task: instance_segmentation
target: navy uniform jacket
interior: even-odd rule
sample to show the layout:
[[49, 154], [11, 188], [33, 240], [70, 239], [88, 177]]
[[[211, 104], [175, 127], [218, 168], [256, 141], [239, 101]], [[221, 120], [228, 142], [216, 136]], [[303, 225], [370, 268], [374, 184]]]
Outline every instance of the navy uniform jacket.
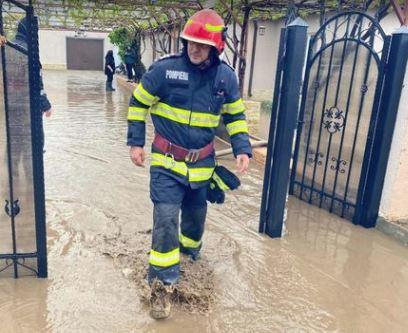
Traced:
[[[171, 142], [187, 149], [199, 149], [213, 141], [216, 129], [222, 116], [231, 140], [234, 155], [245, 154], [251, 157], [251, 150], [244, 112], [245, 108], [240, 96], [236, 77], [234, 71], [226, 64], [214, 58], [211, 64], [205, 69], [201, 69], [189, 61], [187, 54], [183, 52], [157, 61], [150, 67], [131, 97], [128, 115], [128, 130], [127, 145], [144, 147], [145, 143], [145, 122], [148, 111], [150, 111], [155, 131]], [[206, 184], [211, 177], [215, 166], [215, 160], [213, 155], [195, 163], [177, 162], [152, 147], [152, 173], [161, 172], [172, 175], [185, 184], [189, 184], [193, 188], [197, 188]]]

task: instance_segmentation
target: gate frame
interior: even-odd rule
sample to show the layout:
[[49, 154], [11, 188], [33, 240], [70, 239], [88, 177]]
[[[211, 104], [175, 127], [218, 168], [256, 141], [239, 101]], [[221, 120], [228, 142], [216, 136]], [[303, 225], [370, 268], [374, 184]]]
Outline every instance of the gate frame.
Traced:
[[[354, 214], [352, 221], [355, 224], [359, 224], [368, 227], [376, 226], [368, 223], [362, 213], [363, 208], [362, 200], [368, 190], [365, 185], [368, 169], [378, 162], [372, 159], [373, 143], [378, 132], [377, 123], [381, 103], [383, 98], [382, 94], [384, 87], [385, 77], [385, 73], [390, 45], [390, 38], [386, 35], [378, 22], [372, 17], [364, 12], [356, 11], [346, 11], [335, 15], [323, 24], [312, 38], [309, 47], [307, 58], [307, 68], [303, 85], [302, 96], [302, 103], [299, 113], [299, 117], [291, 176], [289, 193], [294, 194], [294, 182], [296, 175], [296, 168], [302, 132], [303, 131], [305, 106], [307, 92], [309, 88], [309, 73], [317, 55], [321, 55], [321, 51], [327, 49], [345, 38], [334, 39], [329, 43], [323, 46], [316, 52], [312, 54], [312, 49], [317, 37], [320, 35], [329, 24], [343, 16], [359, 15], [363, 18], [367, 18], [383, 37], [384, 44], [381, 53], [381, 58], [369, 47], [369, 43], [359, 41], [371, 54], [377, 64], [378, 72], [375, 94], [370, 118], [370, 124], [365, 145], [364, 157], [359, 182]], [[348, 37], [346, 40], [353, 39]]]
[[300, 94], [307, 46], [307, 23], [302, 18], [297, 18], [281, 31], [278, 65], [275, 80], [275, 89], [271, 114], [269, 136], [260, 215], [259, 232], [264, 232], [273, 238], [281, 237], [283, 228], [284, 214], [288, 184], [290, 177], [290, 167], [292, 146], [298, 114]]
[[[32, 253], [17, 253], [16, 248], [15, 229], [14, 218], [17, 214], [11, 208], [11, 218], [13, 241], [13, 254], [0, 254], [0, 259], [6, 260], [6, 266], [2, 268], [2, 271], [13, 265], [14, 267], [14, 277], [18, 279], [18, 266], [22, 266], [29, 270], [33, 271], [38, 277], [45, 278], [48, 276], [47, 262], [46, 231], [45, 199], [44, 180], [43, 151], [43, 130], [42, 115], [40, 111], [40, 69], [38, 35], [38, 23], [37, 19], [34, 15], [34, 11], [31, 0], [28, 6], [20, 3], [15, 0], [5, 0], [1, 3], [0, 22], [0, 34], [4, 36], [3, 23], [3, 3], [9, 2], [25, 11], [28, 23], [27, 51], [9, 41], [8, 40], [6, 45], [26, 54], [28, 58], [29, 75], [30, 103], [31, 138], [32, 148], [32, 163], [33, 177], [34, 199], [36, 243], [37, 251]], [[9, 187], [10, 194], [9, 198], [14, 202], [13, 184], [13, 176], [12, 169], [8, 120], [7, 81], [7, 70], [5, 64], [5, 46], [1, 47], [3, 71], [4, 101], [6, 120], [7, 143], [8, 159], [8, 166], [10, 189]], [[37, 258], [37, 271], [30, 267], [24, 264], [25, 258]], [[9, 263], [10, 259], [13, 263]]]
[[[296, 141], [290, 180], [285, 184], [289, 184], [289, 194], [293, 194], [293, 187], [302, 130], [303, 129], [306, 94], [309, 84], [309, 73], [314, 58], [311, 53], [314, 41], [327, 25], [342, 16], [359, 15], [357, 22], [358, 25], [365, 16], [371, 23], [369, 33], [373, 27], [381, 34], [383, 41], [382, 50], [377, 52], [370, 43], [363, 42], [360, 38], [355, 40], [363, 45], [370, 52], [369, 57], [374, 57], [378, 70], [377, 79], [364, 152], [364, 157], [360, 175], [354, 213], [352, 222], [363, 226], [367, 228], [375, 226], [378, 215], [379, 208], [389, 154], [403, 82], [406, 67], [408, 59], [408, 29], [396, 31], [392, 37], [386, 35], [378, 22], [368, 14], [358, 11], [345, 11], [334, 16], [322, 25], [310, 41], [307, 54], [305, 58], [306, 65], [302, 90], [302, 99], [296, 110], [298, 111]], [[283, 72], [282, 59], [278, 59], [278, 66], [275, 81], [276, 82], [271, 117], [268, 148], [266, 164], [260, 216], [259, 232], [265, 232], [272, 237], [280, 237], [281, 233], [285, 206], [281, 204], [282, 199], [287, 192], [283, 185], [286, 172], [282, 168], [277, 168], [276, 158], [282, 154], [286, 155], [292, 149], [287, 147], [287, 142], [280, 142], [283, 138], [276, 135], [284, 129], [291, 131], [287, 121], [280, 123], [282, 104], [282, 97], [286, 93], [282, 82], [288, 79], [288, 73]], [[336, 40], [334, 37], [331, 42], [321, 46], [315, 55], [335, 44]], [[279, 55], [285, 54], [288, 50], [286, 44], [281, 40]], [[279, 185], [277, 190], [273, 185]], [[275, 184], [271, 183], [280, 180]]]
[[388, 59], [380, 107], [383, 111], [378, 114], [376, 134], [373, 139], [373, 148], [371, 154], [371, 159], [375, 162], [368, 166], [365, 189], [360, 198], [361, 204], [361, 210], [357, 219], [365, 227], [375, 227], [377, 222], [379, 210], [392, 142], [400, 101], [408, 60], [408, 26], [402, 26], [392, 34]]

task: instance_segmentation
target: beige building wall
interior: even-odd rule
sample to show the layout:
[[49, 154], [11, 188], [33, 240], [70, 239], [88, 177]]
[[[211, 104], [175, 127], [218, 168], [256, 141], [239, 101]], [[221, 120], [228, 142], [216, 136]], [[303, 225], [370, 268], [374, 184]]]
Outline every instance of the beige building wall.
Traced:
[[[264, 27], [264, 35], [260, 35], [258, 31], [255, 58], [255, 64], [253, 73], [252, 92], [252, 98], [258, 100], [263, 100], [272, 99], [279, 47], [280, 30], [284, 25], [284, 20], [268, 21], [264, 21], [258, 20], [258, 27]], [[247, 97], [250, 74], [250, 67], [252, 58], [252, 54], [254, 35], [254, 23], [251, 21], [248, 33], [247, 58], [247, 63], [245, 80], [244, 85], [244, 95]], [[386, 34], [390, 34], [401, 25], [393, 12], [387, 16], [381, 21], [381, 25]], [[308, 26], [308, 34], [313, 35], [320, 28], [319, 15], [311, 15], [304, 18]]]
[[407, 66], [402, 94], [399, 106], [395, 130], [394, 132], [390, 154], [381, 201], [380, 212], [380, 216], [390, 221], [395, 221], [408, 220], [408, 66]]
[[[65, 30], [39, 30], [39, 40], [40, 58], [44, 69], [66, 69], [67, 65], [67, 60], [66, 55], [67, 51], [66, 46], [66, 37], [75, 37], [75, 31]], [[86, 32], [85, 38], [104, 39], [104, 56], [107, 51], [115, 47], [109, 42], [108, 33], [96, 32]]]

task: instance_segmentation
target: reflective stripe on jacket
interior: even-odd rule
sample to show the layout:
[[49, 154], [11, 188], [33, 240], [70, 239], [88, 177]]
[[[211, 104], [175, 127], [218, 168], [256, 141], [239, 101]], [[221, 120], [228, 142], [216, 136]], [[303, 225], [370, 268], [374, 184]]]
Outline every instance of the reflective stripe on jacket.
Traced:
[[[168, 140], [177, 145], [190, 149], [199, 149], [211, 142], [214, 138], [216, 129], [222, 116], [230, 137], [234, 155], [243, 154], [251, 155], [251, 151], [248, 134], [248, 130], [244, 114], [245, 108], [239, 93], [238, 85], [235, 73], [227, 64], [220, 62], [218, 58], [213, 60], [213, 64], [203, 70], [190, 63], [187, 54], [183, 53], [162, 59], [154, 63], [142, 78], [141, 82], [132, 94], [128, 115], [128, 146], [145, 146], [145, 122], [149, 109], [155, 130]], [[193, 164], [181, 162], [169, 164], [164, 155], [159, 158], [160, 152], [153, 149], [152, 166], [166, 170], [195, 187], [211, 178], [212, 171], [215, 165], [214, 156], [210, 156]]]

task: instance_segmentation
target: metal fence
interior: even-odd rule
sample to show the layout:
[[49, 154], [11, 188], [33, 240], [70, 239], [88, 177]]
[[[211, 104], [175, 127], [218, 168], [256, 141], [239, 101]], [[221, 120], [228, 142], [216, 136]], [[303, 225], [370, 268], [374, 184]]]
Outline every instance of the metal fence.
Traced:
[[[376, 224], [389, 154], [408, 56], [408, 32], [402, 28], [387, 37], [376, 19], [363, 12], [351, 11], [335, 15], [320, 27], [317, 33], [310, 38], [307, 52], [304, 51], [305, 42], [302, 24], [286, 27], [282, 34], [272, 111], [260, 219], [260, 232], [264, 232], [273, 237], [280, 237], [282, 229], [287, 190], [302, 200], [366, 227], [372, 227]], [[299, 58], [306, 52], [306, 58]], [[294, 150], [292, 143], [295, 138]]]
[[[1, 76], [0, 85], [0, 149], [1, 153], [0, 168], [0, 199], [3, 203], [4, 209], [0, 210], [0, 276], [11, 276], [36, 275], [40, 277], [47, 277], [47, 271], [44, 186], [43, 165], [43, 138], [42, 115], [39, 107], [40, 89], [40, 68], [38, 44], [38, 23], [31, 6], [27, 6], [13, 0], [1, 1], [0, 33], [8, 39], [7, 44], [1, 48], [0, 59], [0, 72]], [[25, 43], [18, 43], [14, 38], [12, 31], [5, 31], [3, 23], [7, 13], [6, 7], [15, 6], [27, 21], [27, 35]]]
[[363, 190], [368, 167], [371, 162], [372, 145], [384, 79], [384, 70], [388, 55], [390, 38], [386, 36], [377, 22], [367, 14], [356, 12], [349, 12], [337, 15], [327, 21], [311, 39], [307, 59], [294, 158], [290, 187], [290, 192], [301, 199], [352, 220], [358, 208], [359, 197]]

